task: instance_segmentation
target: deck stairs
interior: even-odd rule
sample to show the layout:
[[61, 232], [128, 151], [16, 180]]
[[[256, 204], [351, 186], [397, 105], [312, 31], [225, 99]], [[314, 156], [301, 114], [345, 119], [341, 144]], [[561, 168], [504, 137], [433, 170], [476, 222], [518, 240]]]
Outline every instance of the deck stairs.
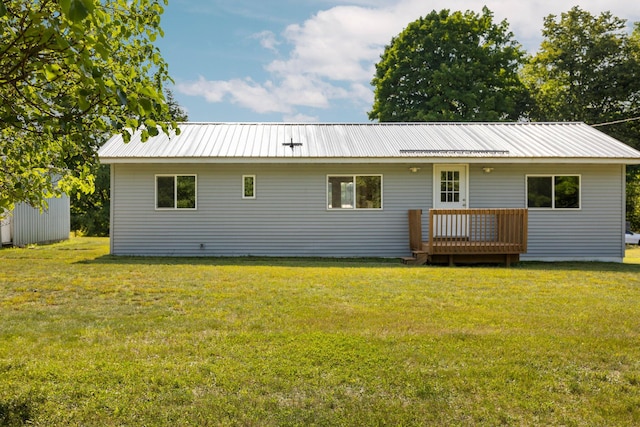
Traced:
[[412, 250], [412, 256], [408, 257], [402, 257], [402, 263], [408, 265], [422, 265], [427, 264], [429, 260], [428, 244], [423, 244], [421, 249], [416, 249]]

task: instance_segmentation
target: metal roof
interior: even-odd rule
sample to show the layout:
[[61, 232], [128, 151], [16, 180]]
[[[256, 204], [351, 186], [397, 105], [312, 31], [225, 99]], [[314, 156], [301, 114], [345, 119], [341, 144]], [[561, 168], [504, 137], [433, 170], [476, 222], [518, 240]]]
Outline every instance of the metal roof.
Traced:
[[543, 162], [611, 163], [640, 164], [640, 152], [609, 136], [583, 123], [377, 123], [355, 124], [231, 123], [179, 123], [180, 135], [158, 135], [142, 143], [139, 132], [134, 135], [129, 143], [124, 143], [120, 135], [113, 136], [98, 152], [103, 163], [115, 163], [268, 162], [409, 162], [414, 161], [431, 162], [452, 161], [477, 162], [490, 160], [504, 163]]

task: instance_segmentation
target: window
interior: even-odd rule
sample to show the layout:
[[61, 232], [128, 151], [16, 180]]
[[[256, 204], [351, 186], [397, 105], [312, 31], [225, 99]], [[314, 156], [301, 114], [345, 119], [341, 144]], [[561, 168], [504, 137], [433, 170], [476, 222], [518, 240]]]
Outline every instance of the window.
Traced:
[[346, 175], [344, 176], [328, 176], [327, 195], [327, 203], [328, 209], [382, 209], [382, 175]]
[[255, 175], [243, 175], [242, 180], [243, 189], [242, 192], [242, 198], [248, 199], [252, 199], [256, 198], [255, 185]]
[[460, 171], [441, 171], [440, 174], [440, 201], [444, 203], [458, 203], [460, 200]]
[[527, 176], [527, 207], [532, 208], [563, 209], [580, 209], [580, 175], [552, 175], [550, 176]]
[[196, 209], [196, 175], [156, 175], [156, 209]]

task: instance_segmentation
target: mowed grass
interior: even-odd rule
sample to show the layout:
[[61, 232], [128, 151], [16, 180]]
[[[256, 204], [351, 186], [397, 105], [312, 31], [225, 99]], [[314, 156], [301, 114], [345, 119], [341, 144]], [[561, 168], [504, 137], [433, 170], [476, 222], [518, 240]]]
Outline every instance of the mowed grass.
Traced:
[[[515, 267], [405, 267], [396, 260], [323, 260], [239, 258], [141, 258], [109, 256], [107, 239], [78, 238], [56, 245], [0, 250], [0, 425], [167, 426], [240, 425], [244, 426], [489, 425], [558, 425], [569, 426], [640, 425], [640, 264], [523, 263]], [[640, 249], [630, 250], [629, 259], [640, 258]]]

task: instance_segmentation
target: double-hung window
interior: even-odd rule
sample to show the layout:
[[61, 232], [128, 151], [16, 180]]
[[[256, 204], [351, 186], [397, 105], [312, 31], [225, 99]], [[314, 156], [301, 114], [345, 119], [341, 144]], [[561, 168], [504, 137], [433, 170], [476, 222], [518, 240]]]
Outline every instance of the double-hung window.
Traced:
[[327, 176], [327, 209], [382, 209], [382, 175], [340, 175], [340, 176]]
[[563, 209], [580, 209], [581, 203], [581, 180], [579, 175], [529, 175], [527, 178], [527, 206], [530, 208]]
[[156, 209], [196, 209], [196, 175], [156, 175]]

